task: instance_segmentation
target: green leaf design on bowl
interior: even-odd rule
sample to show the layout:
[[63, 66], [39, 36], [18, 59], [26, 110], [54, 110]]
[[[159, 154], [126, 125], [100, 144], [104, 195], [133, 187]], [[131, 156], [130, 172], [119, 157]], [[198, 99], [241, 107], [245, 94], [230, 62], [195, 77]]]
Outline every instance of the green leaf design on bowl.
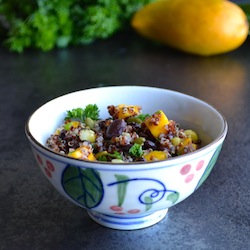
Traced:
[[146, 205], [146, 211], [150, 210], [152, 206], [153, 202], [153, 199], [151, 197], [147, 196], [144, 198], [144, 201]]
[[63, 187], [65, 191], [73, 200], [81, 205], [86, 208], [90, 209], [96, 207], [100, 204], [102, 200], [104, 195], [104, 191], [102, 182], [98, 171], [88, 168], [84, 169], [79, 167], [68, 165], [63, 172], [61, 182]]
[[222, 144], [220, 145], [219, 145], [212, 157], [206, 169], [198, 183], [195, 189], [195, 190], [199, 188], [201, 185], [206, 179], [212, 170], [214, 166], [217, 161], [219, 155], [223, 144]]
[[125, 175], [115, 175], [117, 182], [119, 182], [117, 191], [118, 197], [118, 206], [122, 206], [123, 203], [125, 198], [126, 192], [127, 187], [129, 178]]
[[170, 193], [167, 197], [166, 200], [173, 202], [171, 203], [174, 204], [175, 204], [179, 198], [179, 194], [180, 196], [179, 192], [172, 192], [174, 193]]

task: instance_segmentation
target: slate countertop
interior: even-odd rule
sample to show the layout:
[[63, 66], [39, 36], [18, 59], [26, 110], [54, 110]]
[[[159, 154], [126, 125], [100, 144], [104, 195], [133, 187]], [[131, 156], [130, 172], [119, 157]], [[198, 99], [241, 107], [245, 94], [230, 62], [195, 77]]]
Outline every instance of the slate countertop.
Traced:
[[[71, 48], [44, 53], [37, 51], [27, 51], [19, 56], [0, 48], [0, 85], [1, 89], [0, 110], [1, 119], [0, 170], [0, 249], [114, 249], [174, 249], [242, 249], [250, 249], [250, 175], [249, 164], [250, 130], [250, 40], [246, 41], [239, 49], [226, 54], [210, 57], [201, 57], [185, 54], [144, 40], [133, 33], [128, 40], [126, 34], [121, 34], [105, 41], [101, 41], [85, 47]], [[91, 220], [85, 210], [72, 204], [55, 191], [49, 184], [37, 166], [24, 133], [24, 126], [30, 114], [41, 105], [57, 96], [81, 89], [110, 85], [141, 85], [159, 87], [179, 91], [199, 98], [213, 105], [223, 113], [229, 125], [229, 131], [216, 166], [204, 184], [186, 200], [169, 209], [167, 217], [157, 224], [145, 229], [133, 231], [121, 231], [104, 228]]]

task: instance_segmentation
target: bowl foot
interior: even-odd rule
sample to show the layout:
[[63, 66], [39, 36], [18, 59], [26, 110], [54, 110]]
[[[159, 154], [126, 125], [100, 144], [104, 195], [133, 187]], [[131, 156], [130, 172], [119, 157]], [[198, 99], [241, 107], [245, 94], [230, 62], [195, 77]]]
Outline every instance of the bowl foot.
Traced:
[[106, 227], [114, 229], [125, 230], [133, 230], [145, 228], [153, 225], [157, 223], [163, 219], [166, 215], [168, 211], [168, 209], [164, 209], [144, 216], [135, 216], [131, 217], [125, 216], [126, 217], [119, 216], [107, 215], [99, 213], [89, 210], [88, 213], [91, 219], [92, 219], [99, 224]]

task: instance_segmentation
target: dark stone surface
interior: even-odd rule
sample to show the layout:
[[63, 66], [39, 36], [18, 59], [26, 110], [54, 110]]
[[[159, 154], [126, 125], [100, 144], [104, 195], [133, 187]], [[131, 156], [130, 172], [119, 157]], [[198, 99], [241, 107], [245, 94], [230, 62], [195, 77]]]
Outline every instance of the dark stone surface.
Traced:
[[[249, 160], [250, 135], [249, 131], [250, 121], [250, 40], [246, 41], [239, 49], [223, 55], [208, 57], [199, 57], [182, 53], [144, 40], [133, 33], [129, 38], [124, 34], [105, 41], [101, 41], [86, 47], [72, 48], [45, 53], [37, 51], [28, 51], [20, 55], [10, 53], [0, 48], [0, 85], [1, 89], [0, 108], [1, 121], [0, 132], [1, 136], [0, 153], [0, 249], [128, 249], [214, 249], [250, 249], [250, 181]], [[65, 93], [86, 88], [110, 85], [143, 85], [161, 87], [187, 93], [208, 102], [218, 108], [225, 116], [229, 125], [229, 132], [216, 166], [206, 181], [192, 196], [170, 209], [167, 217], [153, 227], [135, 231], [121, 231], [104, 228], [91, 220], [86, 211], [70, 203], [53, 189], [37, 167], [24, 132], [24, 126], [27, 119], [34, 110], [47, 101]]]

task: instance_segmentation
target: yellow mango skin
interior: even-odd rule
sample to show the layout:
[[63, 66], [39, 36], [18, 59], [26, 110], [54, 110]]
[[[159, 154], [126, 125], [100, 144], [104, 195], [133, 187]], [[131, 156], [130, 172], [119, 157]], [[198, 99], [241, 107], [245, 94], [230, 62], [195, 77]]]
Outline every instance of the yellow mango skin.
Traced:
[[145, 6], [134, 14], [131, 23], [132, 27], [140, 34], [148, 38], [165, 44], [182, 51], [203, 56], [209, 56], [229, 52], [241, 46], [247, 38], [249, 30], [249, 24], [246, 16], [242, 9], [237, 5], [227, 0], [159, 0]]

